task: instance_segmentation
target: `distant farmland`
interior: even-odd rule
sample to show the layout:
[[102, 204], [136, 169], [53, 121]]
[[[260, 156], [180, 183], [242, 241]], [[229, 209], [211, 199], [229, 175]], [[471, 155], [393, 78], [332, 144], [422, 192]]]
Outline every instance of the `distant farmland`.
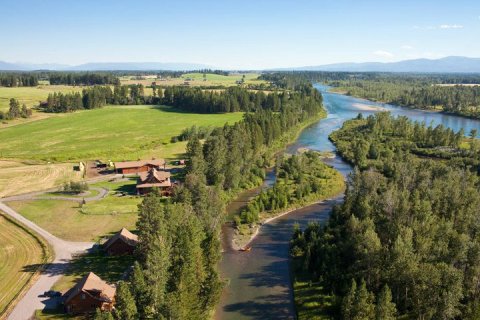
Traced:
[[20, 104], [26, 104], [29, 108], [35, 106], [39, 104], [39, 101], [43, 101], [47, 99], [48, 95], [55, 92], [75, 92], [80, 91], [84, 88], [77, 86], [78, 87], [59, 85], [40, 85], [35, 87], [13, 87], [15, 88], [0, 87], [0, 111], [4, 111], [8, 110], [9, 106], [9, 102], [11, 98], [19, 99]]
[[100, 109], [83, 111], [49, 118], [6, 128], [0, 129], [0, 158], [46, 160], [59, 162], [99, 158], [112, 160], [135, 159], [147, 156], [155, 156], [168, 157], [184, 152], [185, 143], [170, 143], [171, 138], [181, 133], [183, 129], [196, 125], [203, 126], [222, 126], [226, 123], [233, 123], [242, 119], [242, 113], [214, 114], [197, 114], [181, 112], [165, 106], [110, 106]]

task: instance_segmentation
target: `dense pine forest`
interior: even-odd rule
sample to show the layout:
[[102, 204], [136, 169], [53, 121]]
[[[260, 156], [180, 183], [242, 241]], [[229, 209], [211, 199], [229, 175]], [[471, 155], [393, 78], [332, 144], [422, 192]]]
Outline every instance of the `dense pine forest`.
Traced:
[[7, 87], [33, 87], [38, 85], [39, 78], [37, 74], [29, 73], [4, 73], [0, 72], [0, 86]]
[[49, 81], [51, 85], [70, 85], [74, 86], [81, 85], [104, 85], [106, 84], [119, 85], [120, 81], [118, 77], [113, 74], [109, 72], [100, 73], [98, 72], [74, 72], [70, 73], [66, 72], [52, 72], [47, 75]]
[[[291, 92], [283, 101], [278, 111], [274, 111], [271, 106], [256, 106], [254, 112], [247, 113], [241, 122], [212, 130], [202, 143], [197, 135], [189, 137], [187, 148], [187, 165], [184, 183], [176, 188], [172, 200], [166, 201], [154, 193], [147, 196], [141, 204], [137, 227], [140, 245], [136, 253], [137, 259], [129, 280], [120, 284], [117, 293], [116, 311], [112, 314], [99, 313], [97, 319], [208, 319], [221, 293], [222, 284], [219, 278], [217, 264], [220, 258], [220, 228], [224, 218], [225, 201], [230, 193], [259, 184], [263, 181], [266, 166], [272, 159], [275, 151], [281, 148], [301, 126], [323, 114], [322, 97], [310, 88], [311, 95]], [[240, 110], [249, 110], [251, 100], [245, 99], [240, 106]]]
[[164, 89], [153, 87], [153, 95], [145, 95], [143, 85], [129, 85], [115, 86], [112, 91], [111, 86], [96, 86], [84, 89], [81, 93], [54, 93], [49, 95], [47, 101], [40, 106], [45, 112], [70, 112], [78, 110], [99, 108], [107, 104], [120, 105], [129, 105], [148, 104], [157, 105], [161, 104], [171, 106], [184, 111], [199, 113], [216, 113], [264, 110], [270, 110], [278, 112], [290, 104], [300, 103], [304, 105], [304, 111], [310, 113], [317, 108], [317, 104], [321, 101], [321, 96], [313, 87], [305, 85], [301, 91], [289, 91], [285, 90], [272, 92], [267, 94], [262, 91], [252, 91], [238, 87], [233, 87], [218, 91], [211, 91], [194, 88], [175, 86]]
[[304, 230], [296, 230], [292, 240], [292, 253], [303, 271], [310, 274], [312, 281], [320, 281], [326, 296], [333, 296], [334, 305], [330, 310], [332, 317], [342, 319], [478, 319], [480, 315], [480, 288], [478, 282], [480, 275], [480, 248], [478, 212], [480, 205], [480, 146], [473, 129], [469, 138], [463, 138], [463, 133], [455, 133], [440, 126], [435, 128], [412, 122], [404, 117], [394, 118], [387, 113], [380, 113], [364, 119], [360, 116], [356, 119], [346, 122], [342, 128], [331, 136], [341, 155], [357, 167], [349, 179], [344, 203], [334, 209], [325, 227], [313, 222]]

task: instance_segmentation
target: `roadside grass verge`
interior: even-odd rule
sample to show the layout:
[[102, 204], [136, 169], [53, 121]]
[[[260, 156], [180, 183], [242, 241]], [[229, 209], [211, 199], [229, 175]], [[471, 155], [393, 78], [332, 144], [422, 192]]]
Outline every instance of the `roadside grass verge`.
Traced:
[[[0, 212], [0, 316], [1, 319], [10, 312], [16, 302], [30, 286], [31, 280], [35, 278], [37, 273], [51, 258], [51, 251], [48, 245], [39, 237], [27, 228], [19, 224]], [[26, 265], [33, 265], [36, 267], [31, 270], [23, 270]]]

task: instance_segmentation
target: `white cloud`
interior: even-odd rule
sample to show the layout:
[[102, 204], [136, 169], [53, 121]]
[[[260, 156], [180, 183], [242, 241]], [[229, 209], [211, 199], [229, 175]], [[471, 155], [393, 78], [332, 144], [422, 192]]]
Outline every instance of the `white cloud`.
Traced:
[[376, 50], [378, 51], [374, 51], [373, 54], [380, 57], [387, 58], [393, 58], [394, 56], [394, 54], [387, 51], [381, 50]]
[[465, 27], [463, 25], [455, 24], [441, 24], [443, 25], [435, 26], [431, 26], [433, 25], [427, 26], [419, 26], [417, 25], [413, 26], [413, 29], [416, 30], [427, 30], [446, 29], [461, 29]]
[[443, 24], [438, 27], [441, 29], [462, 29], [463, 27], [463, 25], [453, 24]]
[[403, 45], [402, 44], [401, 49], [407, 50], [411, 50], [415, 48], [414, 47], [410, 45]]

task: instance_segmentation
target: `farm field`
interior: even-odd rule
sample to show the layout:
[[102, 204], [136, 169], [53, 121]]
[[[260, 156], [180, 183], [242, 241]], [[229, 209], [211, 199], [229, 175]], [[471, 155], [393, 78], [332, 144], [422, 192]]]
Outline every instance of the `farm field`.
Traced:
[[79, 86], [73, 87], [74, 86], [58, 85], [41, 85], [34, 87], [16, 87], [12, 88], [8, 87], [0, 87], [0, 111], [4, 111], [8, 110], [9, 106], [9, 102], [11, 98], [19, 99], [20, 104], [26, 103], [27, 107], [32, 107], [38, 105], [39, 101], [46, 99], [50, 93], [59, 92], [67, 93], [81, 91], [83, 88]]
[[26, 193], [55, 187], [67, 181], [76, 180], [81, 179], [81, 174], [73, 170], [73, 163], [51, 164], [41, 163], [37, 163], [29, 161], [24, 162], [12, 160], [0, 160], [0, 197], [4, 197], [16, 194]]
[[44, 263], [48, 257], [48, 249], [34, 236], [29, 232], [8, 219], [4, 215], [0, 214], [0, 274], [0, 319], [2, 319], [2, 315], [10, 303], [20, 292], [29, 281], [34, 273], [22, 270], [26, 266]]
[[[206, 74], [206, 81], [203, 80], [203, 73], [187, 73], [178, 78], [172, 78], [160, 81], [153, 78], [149, 78], [142, 80], [133, 79], [129, 76], [123, 77], [120, 78], [122, 84], [133, 84], [140, 83], [146, 86], [150, 86], [153, 81], [157, 81], [157, 85], [166, 86], [183, 85], [187, 78], [191, 79], [189, 82], [191, 86], [235, 86], [237, 80], [241, 80], [243, 75], [245, 75], [245, 84], [258, 84], [267, 83], [266, 81], [257, 79], [260, 74], [254, 73], [246, 73], [230, 74], [227, 76], [215, 74]], [[145, 92], [149, 94], [149, 91]]]
[[165, 158], [174, 157], [179, 153], [183, 153], [185, 144], [174, 144], [170, 142], [172, 137], [180, 134], [182, 130], [193, 125], [204, 126], [222, 126], [226, 123], [233, 123], [242, 119], [242, 113], [214, 114], [196, 114], [183, 112], [164, 106], [108, 106], [101, 109], [82, 111], [66, 115], [62, 117], [54, 117], [6, 128], [0, 129], [0, 158], [45, 160], [61, 162], [90, 159], [121, 160], [156, 156]]

